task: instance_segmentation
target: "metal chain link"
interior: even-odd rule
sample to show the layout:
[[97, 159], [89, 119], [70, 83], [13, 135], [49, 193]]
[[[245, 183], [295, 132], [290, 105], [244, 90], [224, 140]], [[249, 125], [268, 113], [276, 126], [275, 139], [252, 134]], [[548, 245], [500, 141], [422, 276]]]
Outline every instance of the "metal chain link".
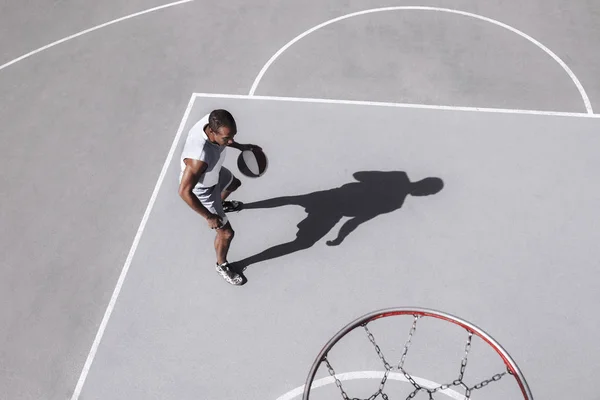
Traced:
[[383, 393], [383, 391], [386, 381], [387, 381], [390, 370], [388, 369], [386, 369], [386, 371], [382, 380], [380, 383], [379, 388], [379, 393]]
[[373, 335], [369, 330], [366, 324], [363, 327], [365, 330], [370, 341], [373, 345], [379, 357], [382, 361], [387, 372], [388, 371], [392, 368], [391, 367], [390, 365], [387, 361], [382, 353], [380, 348], [377, 344]]
[[411, 329], [410, 329], [408, 338], [404, 346], [403, 352], [400, 363], [399, 363], [397, 368], [402, 369], [405, 361], [408, 350], [408, 349], [412, 343], [412, 338], [416, 330], [416, 328], [417, 322], [420, 317], [419, 315], [414, 315], [414, 320]]
[[414, 387], [419, 390], [423, 388], [415, 381], [411, 375], [407, 373], [404, 369], [401, 369], [401, 371], [405, 377], [413, 386]]
[[444, 384], [437, 387], [429, 390], [430, 392], [434, 393], [436, 392], [445, 390], [456, 384], [453, 383], [449, 383], [451, 384]]
[[462, 381], [466, 367], [468, 360], [469, 350], [470, 352], [471, 347], [471, 343], [473, 334], [472, 332], [467, 330], [468, 334], [467, 343], [466, 341], [465, 350], [465, 354], [461, 362], [460, 372], [457, 381]]
[[[333, 377], [336, 385], [339, 389], [344, 400], [361, 400], [363, 399], [354, 398], [350, 399], [346, 392], [344, 390], [341, 382], [337, 377], [334, 369], [326, 356], [322, 359], [326, 363], [329, 374]], [[374, 400], [381, 394], [384, 400], [388, 400], [388, 397], [383, 391], [384, 386], [389, 374], [389, 370], [387, 370], [380, 384], [378, 391], [376, 392], [367, 399], [365, 400]]]
[[415, 388], [415, 390], [409, 394], [409, 396], [405, 399], [408, 400], [413, 399], [422, 389], [420, 388]]
[[349, 398], [342, 386], [341, 382], [337, 377], [334, 370], [329, 361], [326, 355], [323, 359], [323, 360], [326, 364], [330, 375], [334, 378], [336, 386], [338, 387], [341, 392], [342, 396], [344, 400], [349, 400]]
[[479, 389], [486, 386], [490, 383], [492, 382], [499, 381], [503, 376], [507, 374], [507, 372], [504, 372], [496, 374], [491, 378], [483, 381], [475, 385], [471, 388], [471, 390], [475, 389]]

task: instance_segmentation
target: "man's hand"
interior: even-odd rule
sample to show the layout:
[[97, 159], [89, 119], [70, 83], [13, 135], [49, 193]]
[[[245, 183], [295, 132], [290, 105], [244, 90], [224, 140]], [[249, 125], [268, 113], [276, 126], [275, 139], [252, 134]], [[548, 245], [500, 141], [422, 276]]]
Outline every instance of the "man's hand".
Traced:
[[211, 214], [206, 217], [207, 223], [208, 221], [209, 228], [213, 229], [217, 229], [221, 227], [222, 225], [222, 220], [220, 216], [215, 214]]
[[252, 144], [244, 144], [246, 145], [241, 145], [243, 146], [243, 150], [251, 150], [255, 149], [262, 150], [262, 148], [260, 146]]
[[252, 144], [241, 144], [236, 142], [232, 142], [229, 146], [237, 149], [241, 151], [251, 150], [255, 149], [262, 150], [262, 148], [260, 146]]

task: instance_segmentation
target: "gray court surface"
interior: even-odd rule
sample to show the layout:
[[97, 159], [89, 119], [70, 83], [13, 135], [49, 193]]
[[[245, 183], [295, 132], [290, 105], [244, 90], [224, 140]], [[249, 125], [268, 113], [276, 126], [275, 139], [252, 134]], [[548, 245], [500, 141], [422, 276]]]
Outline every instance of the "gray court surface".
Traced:
[[[536, 398], [597, 398], [592, 376], [600, 368], [596, 339], [600, 329], [594, 306], [598, 304], [597, 157], [600, 60], [600, 2], [526, 0], [519, 3], [432, 0], [288, 1], [191, 1], [176, 2], [111, 0], [103, 2], [4, 2], [0, 4], [0, 335], [0, 400], [244, 398], [287, 400], [294, 398], [321, 346], [344, 324], [377, 308], [400, 306], [439, 308], [481, 326], [509, 350], [523, 370]], [[236, 234], [229, 258], [245, 266], [246, 285], [231, 288], [213, 270], [212, 231], [177, 196], [179, 141], [162, 182], [160, 174], [193, 92], [197, 94], [182, 132], [212, 108], [227, 107], [239, 121], [239, 141], [261, 144], [270, 158], [269, 172], [259, 179], [246, 179], [234, 197], [249, 204], [246, 210], [230, 215]], [[417, 331], [415, 348], [428, 351], [430, 357], [409, 357], [417, 377], [441, 383], [449, 370], [438, 359], [459, 363], [464, 336], [425, 329]], [[366, 372], [381, 369], [362, 337], [339, 350], [336, 372], [357, 372], [347, 384], [359, 391], [376, 382]], [[378, 342], [399, 354], [409, 323], [402, 319], [400, 340], [386, 342], [387, 325], [376, 325]], [[417, 107], [291, 101], [289, 97], [413, 104]], [[486, 378], [498, 367], [472, 360], [468, 368]], [[227, 163], [235, 173], [236, 150], [231, 149]], [[324, 397], [338, 389], [330, 383], [320, 389]], [[288, 101], [254, 97], [250, 96], [288, 96]], [[511, 110], [507, 112], [481, 112], [480, 107]], [[162, 183], [155, 202], [151, 200], [158, 181]], [[407, 387], [393, 376], [389, 383]], [[118, 278], [130, 267], [122, 286]]]
[[[82, 393], [82, 399], [127, 398], [234, 398], [275, 399], [303, 383], [314, 356], [335, 331], [363, 313], [395, 305], [419, 305], [455, 313], [484, 327], [513, 354], [539, 398], [551, 398], [553, 393], [569, 393], [578, 398], [593, 398], [594, 390], [562, 378], [576, 372], [579, 380], [588, 381], [598, 366], [594, 310], [599, 299], [596, 291], [598, 243], [596, 206], [600, 195], [594, 172], [600, 165], [594, 149], [600, 144], [599, 121], [590, 119], [253, 100], [196, 99], [187, 126], [216, 104], [232, 111], [238, 118], [240, 142], [260, 143], [269, 156], [270, 170], [260, 179], [245, 179], [235, 198], [246, 202], [248, 208], [229, 217], [236, 232], [229, 260], [245, 262], [247, 283], [241, 287], [228, 286], [214, 271], [213, 231], [177, 197], [178, 160], [174, 157], [157, 198], [118, 301]], [[352, 220], [355, 228], [339, 244], [329, 245]], [[236, 150], [232, 150], [226, 165], [235, 171]], [[428, 373], [438, 374], [435, 362]]]

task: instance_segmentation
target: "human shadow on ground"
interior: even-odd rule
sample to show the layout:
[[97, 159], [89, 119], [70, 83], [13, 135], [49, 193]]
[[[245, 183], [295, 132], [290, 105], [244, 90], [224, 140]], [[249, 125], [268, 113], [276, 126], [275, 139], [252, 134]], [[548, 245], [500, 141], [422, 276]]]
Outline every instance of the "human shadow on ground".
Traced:
[[389, 213], [401, 208], [407, 196], [426, 196], [435, 194], [442, 190], [444, 183], [440, 178], [430, 177], [412, 183], [404, 171], [362, 171], [352, 174], [357, 182], [348, 183], [336, 188], [301, 195], [280, 197], [244, 204], [242, 210], [271, 208], [292, 205], [302, 206], [308, 215], [297, 225], [298, 229], [295, 240], [277, 245], [239, 261], [232, 263], [232, 267], [241, 273], [250, 265], [291, 254], [309, 248], [322, 238], [344, 217], [351, 217], [341, 227], [336, 238], [325, 243], [329, 246], [336, 246], [342, 243], [346, 237], [360, 225], [380, 215]]

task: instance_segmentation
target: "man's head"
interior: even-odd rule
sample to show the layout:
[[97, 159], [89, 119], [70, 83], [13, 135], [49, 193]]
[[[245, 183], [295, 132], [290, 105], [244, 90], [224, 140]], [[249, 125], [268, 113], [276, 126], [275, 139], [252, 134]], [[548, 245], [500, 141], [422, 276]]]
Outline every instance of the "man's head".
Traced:
[[232, 143], [234, 137], [237, 132], [237, 129], [235, 121], [233, 117], [228, 111], [222, 109], [212, 110], [209, 116], [208, 125], [206, 131], [208, 137], [210, 141], [219, 145], [224, 146]]

